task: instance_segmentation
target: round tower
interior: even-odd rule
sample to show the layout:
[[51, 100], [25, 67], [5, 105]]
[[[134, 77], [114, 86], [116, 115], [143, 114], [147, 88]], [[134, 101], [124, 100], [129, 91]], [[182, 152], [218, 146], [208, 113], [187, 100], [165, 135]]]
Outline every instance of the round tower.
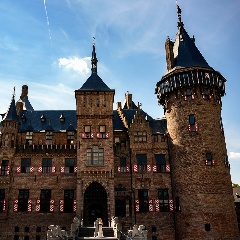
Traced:
[[175, 215], [176, 239], [239, 239], [239, 235], [232, 191], [230, 172], [221, 114], [222, 105], [221, 100], [225, 93], [225, 78], [218, 72], [211, 68], [195, 45], [195, 39], [189, 37], [181, 20], [181, 10], [178, 6], [178, 29], [175, 42], [173, 42], [168, 38], [165, 45], [166, 51], [167, 71], [162, 78], [157, 84], [156, 91], [157, 97], [159, 102], [164, 108], [167, 124], [170, 157], [172, 170], [171, 174], [172, 180], [173, 195], [175, 202]]

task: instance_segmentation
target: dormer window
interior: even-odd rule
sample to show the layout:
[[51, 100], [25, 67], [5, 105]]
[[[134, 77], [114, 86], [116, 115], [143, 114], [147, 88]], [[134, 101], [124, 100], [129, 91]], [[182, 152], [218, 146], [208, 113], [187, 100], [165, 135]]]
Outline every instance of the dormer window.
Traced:
[[27, 122], [26, 121], [26, 116], [23, 114], [21, 118], [23, 123]]
[[61, 114], [60, 118], [60, 122], [65, 122], [65, 118], [63, 114]]
[[41, 118], [40, 116], [41, 122], [45, 122], [46, 120], [46, 118], [44, 114], [42, 114]]

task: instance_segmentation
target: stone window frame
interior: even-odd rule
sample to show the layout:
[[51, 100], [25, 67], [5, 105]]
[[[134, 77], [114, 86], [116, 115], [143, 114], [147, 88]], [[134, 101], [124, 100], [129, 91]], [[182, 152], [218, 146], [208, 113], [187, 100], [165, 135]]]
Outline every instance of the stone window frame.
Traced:
[[28, 212], [28, 201], [30, 192], [29, 189], [19, 189], [18, 198], [18, 212]]
[[158, 196], [160, 208], [160, 212], [169, 212], [169, 189], [167, 188], [159, 188], [158, 191]]
[[64, 189], [64, 208], [63, 208], [65, 213], [72, 213], [74, 212], [73, 208], [74, 204], [74, 189]]
[[147, 142], [147, 132], [143, 130], [144, 131], [138, 131], [134, 132], [134, 142]]
[[149, 212], [149, 196], [148, 198], [149, 190], [147, 189], [138, 189], [138, 193], [139, 207], [139, 212]]
[[103, 166], [104, 164], [104, 148], [100, 148], [96, 145], [93, 145], [92, 148], [88, 148], [87, 151], [87, 166]]

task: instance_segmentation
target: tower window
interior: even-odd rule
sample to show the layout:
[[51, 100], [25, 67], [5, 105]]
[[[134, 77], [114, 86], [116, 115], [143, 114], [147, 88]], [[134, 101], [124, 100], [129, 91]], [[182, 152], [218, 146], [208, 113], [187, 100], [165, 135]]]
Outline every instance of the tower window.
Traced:
[[208, 100], [212, 99], [211, 98], [211, 95], [209, 93], [209, 89], [208, 88], [204, 88], [202, 95], [203, 99]]
[[186, 91], [184, 98], [184, 100], [190, 100], [194, 99], [194, 94], [192, 93], [192, 89], [191, 88], [187, 88]]
[[214, 165], [215, 163], [215, 162], [212, 157], [212, 153], [208, 152], [207, 154], [206, 152], [206, 163], [205, 161], [206, 165]]
[[191, 132], [197, 132], [198, 131], [198, 127], [196, 121], [195, 120], [195, 116], [196, 115], [193, 114], [189, 115], [189, 119], [188, 130]]
[[106, 138], [106, 126], [104, 125], [100, 125], [99, 128], [99, 132], [97, 136], [99, 138]]
[[85, 125], [84, 128], [84, 132], [87, 133], [91, 133], [91, 126], [89, 125]]
[[93, 146], [93, 148], [88, 148], [87, 151], [87, 163], [89, 166], [96, 165], [94, 166], [104, 165], [104, 149], [102, 148], [98, 148], [98, 146]]

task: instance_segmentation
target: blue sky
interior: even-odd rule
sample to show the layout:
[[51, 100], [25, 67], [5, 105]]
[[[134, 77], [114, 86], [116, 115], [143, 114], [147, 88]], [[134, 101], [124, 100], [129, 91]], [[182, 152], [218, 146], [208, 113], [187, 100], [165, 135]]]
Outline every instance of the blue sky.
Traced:
[[[165, 53], [164, 43], [168, 35], [174, 41], [177, 30], [176, 0], [39, 0], [1, 0], [0, 5], [0, 92], [1, 96], [0, 107], [0, 113], [4, 113], [8, 108], [13, 91], [13, 87], [16, 86], [16, 97], [18, 101], [21, 91], [21, 86], [26, 83], [29, 88], [29, 99], [35, 110], [60, 109], [75, 109], [75, 103], [74, 90], [79, 89], [90, 74], [90, 61], [93, 36], [95, 39], [98, 61], [98, 72], [100, 76], [108, 86], [116, 91], [115, 98], [115, 103], [124, 100], [124, 94], [128, 91], [133, 94], [133, 101], [142, 103], [142, 109], [155, 118], [164, 116], [162, 107], [157, 105], [157, 99], [154, 93], [155, 86], [166, 70]], [[240, 138], [239, 134], [240, 114], [240, 72], [240, 47], [238, 43], [240, 36], [240, 0], [190, 0], [186, 1], [180, 0], [178, 2], [182, 10], [182, 20], [190, 36], [195, 36], [197, 46], [211, 67], [221, 72], [227, 80], [226, 89], [227, 93], [223, 100], [223, 108], [222, 113], [229, 158], [231, 165], [232, 181], [240, 184]]]

